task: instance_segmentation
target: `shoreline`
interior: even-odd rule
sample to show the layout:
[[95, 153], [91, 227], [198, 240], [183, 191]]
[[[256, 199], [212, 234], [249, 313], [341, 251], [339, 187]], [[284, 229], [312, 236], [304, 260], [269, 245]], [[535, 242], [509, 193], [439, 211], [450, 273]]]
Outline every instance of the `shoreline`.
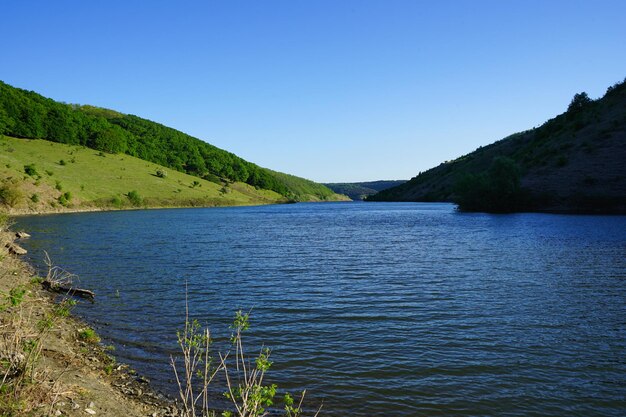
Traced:
[[[179, 415], [175, 401], [156, 391], [150, 384], [148, 379], [138, 374], [127, 365], [117, 362], [110, 348], [102, 345], [99, 338], [86, 322], [71, 313], [71, 309], [58, 301], [58, 295], [44, 290], [32, 266], [16, 255], [10, 254], [6, 245], [14, 241], [19, 244], [14, 232], [0, 225], [0, 291], [2, 298], [0, 337], [0, 355], [3, 360], [1, 380], [3, 385], [0, 397], [0, 415], [62, 416], [73, 417], [89, 415], [99, 415], [115, 417], [135, 416], [172, 417]], [[6, 340], [19, 341], [20, 343], [7, 344]], [[28, 381], [20, 378], [28, 372]], [[24, 362], [24, 369], [19, 367], [20, 361]]]
[[103, 208], [99, 207], [56, 207], [49, 210], [36, 210], [10, 209], [5, 212], [10, 217], [16, 217], [33, 216], [59, 214], [91, 213], [96, 212], [136, 211], [141, 210], [153, 210], [199, 208], [213, 208], [236, 207], [248, 207], [272, 205], [290, 204], [287, 202], [271, 202], [265, 203], [257, 202], [259, 203], [248, 204], [226, 205], [197, 206], [187, 205], [161, 206], [129, 207], [118, 208], [110, 207]]
[[120, 208], [108, 207], [54, 207], [49, 210], [9, 209], [5, 208], [4, 214], [10, 217], [18, 217], [63, 214], [106, 212], [128, 211], [151, 210], [184, 209], [204, 209], [219, 208], [242, 207], [254, 207], [278, 205], [286, 205], [302, 203], [351, 203], [353, 200], [323, 200], [321, 201], [304, 201], [300, 202], [292, 201], [266, 202], [256, 202], [248, 204], [245, 203], [232, 205], [183, 205], [161, 206], [127, 207]]

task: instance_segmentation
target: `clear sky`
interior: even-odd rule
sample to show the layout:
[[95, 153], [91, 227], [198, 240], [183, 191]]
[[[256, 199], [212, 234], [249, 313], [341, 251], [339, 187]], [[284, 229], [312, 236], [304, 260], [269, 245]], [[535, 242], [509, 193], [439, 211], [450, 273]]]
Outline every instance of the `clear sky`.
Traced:
[[626, 1], [474, 0], [330, 0], [76, 1], [3, 0], [0, 9], [0, 80], [65, 102], [97, 105], [148, 118], [193, 135], [265, 167], [324, 182], [406, 179], [443, 161], [454, 158], [520, 130], [531, 128], [564, 111], [574, 94], [585, 90], [593, 99], [603, 95], [607, 87], [626, 78]]

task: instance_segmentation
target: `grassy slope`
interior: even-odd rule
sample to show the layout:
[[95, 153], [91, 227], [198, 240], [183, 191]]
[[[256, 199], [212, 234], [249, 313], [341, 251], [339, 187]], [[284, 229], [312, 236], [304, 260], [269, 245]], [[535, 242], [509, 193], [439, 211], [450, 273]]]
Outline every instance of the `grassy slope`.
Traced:
[[[99, 157], [99, 152], [88, 148], [67, 145], [41, 140], [14, 139], [7, 136], [0, 138], [0, 180], [6, 185], [10, 184], [20, 190], [22, 196], [12, 209], [13, 212], [41, 212], [63, 210], [57, 199], [63, 193], [69, 191], [72, 196], [70, 208], [77, 209], [130, 207], [131, 203], [125, 195], [135, 189], [144, 200], [142, 206], [155, 207], [243, 205], [285, 202], [284, 197], [272, 191], [260, 190], [243, 183], [234, 183], [224, 186], [166, 168], [167, 178], [159, 178], [155, 174], [161, 166], [126, 155], [105, 154]], [[24, 165], [35, 163], [40, 180], [25, 174]], [[41, 201], [35, 203], [29, 198], [36, 193]], [[55, 188], [57, 181], [62, 185], [61, 192]], [[65, 161], [65, 165], [60, 164], [61, 159]], [[195, 180], [199, 185], [193, 186]], [[116, 196], [118, 201], [112, 202]]]
[[522, 169], [522, 186], [528, 190], [533, 198], [533, 210], [560, 211], [593, 211], [626, 212], [626, 148], [626, 84], [615, 85], [612, 93], [594, 102], [580, 114], [574, 115], [564, 113], [550, 120], [538, 128], [515, 134], [452, 161], [448, 161], [420, 174], [404, 184], [381, 192], [367, 200], [374, 201], [453, 201], [455, 183], [465, 174], [484, 172], [496, 156], [506, 156], [516, 161]]

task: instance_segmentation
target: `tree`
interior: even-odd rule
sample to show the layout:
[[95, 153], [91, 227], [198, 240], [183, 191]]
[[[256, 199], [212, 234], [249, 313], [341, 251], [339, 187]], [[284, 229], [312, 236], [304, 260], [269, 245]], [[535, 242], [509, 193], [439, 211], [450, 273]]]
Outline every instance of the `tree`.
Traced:
[[570, 113], [578, 113], [590, 104], [593, 100], [590, 99], [586, 92], [583, 92], [575, 94], [568, 107], [567, 112]]

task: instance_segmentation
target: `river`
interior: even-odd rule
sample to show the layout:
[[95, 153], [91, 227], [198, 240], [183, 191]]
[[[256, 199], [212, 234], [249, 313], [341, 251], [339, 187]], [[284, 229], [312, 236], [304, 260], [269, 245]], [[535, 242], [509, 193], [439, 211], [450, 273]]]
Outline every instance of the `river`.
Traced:
[[210, 327], [216, 338], [216, 349], [224, 349], [235, 310], [251, 311], [251, 329], [245, 341], [252, 353], [263, 344], [271, 348], [274, 365], [267, 376], [281, 388], [293, 392], [306, 388], [309, 408], [323, 402], [322, 416], [520, 415], [626, 415], [626, 217], [537, 214], [496, 215], [460, 213], [450, 204], [406, 203], [315, 203], [253, 207], [128, 211], [18, 217], [16, 226], [33, 234], [24, 244], [33, 263], [40, 265], [45, 249], [56, 264], [80, 276], [80, 286], [96, 291], [96, 303], [80, 303], [75, 311], [99, 331], [105, 344], [114, 344], [116, 356], [150, 378], [157, 389], [174, 392], [169, 356], [176, 352], [176, 332], [184, 321], [186, 287], [191, 315]]

